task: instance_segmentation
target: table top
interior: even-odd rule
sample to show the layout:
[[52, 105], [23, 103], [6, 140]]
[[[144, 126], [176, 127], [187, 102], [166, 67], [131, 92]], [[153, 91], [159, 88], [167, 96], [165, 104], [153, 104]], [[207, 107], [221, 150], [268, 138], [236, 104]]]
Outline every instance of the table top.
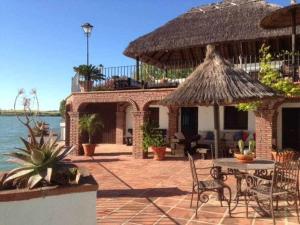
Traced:
[[213, 162], [214, 166], [218, 166], [228, 168], [242, 170], [257, 170], [262, 169], [260, 170], [267, 169], [273, 169], [274, 167], [274, 161], [270, 160], [267, 160], [255, 159], [251, 162], [245, 163], [241, 162], [235, 158], [220, 158], [218, 159], [214, 159]]

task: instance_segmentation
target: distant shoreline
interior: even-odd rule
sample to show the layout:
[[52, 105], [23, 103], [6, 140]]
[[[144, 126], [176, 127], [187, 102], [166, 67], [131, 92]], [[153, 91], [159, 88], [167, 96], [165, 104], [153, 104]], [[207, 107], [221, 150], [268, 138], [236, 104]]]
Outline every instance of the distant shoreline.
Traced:
[[[22, 111], [6, 110], [0, 110], [0, 116], [16, 116], [16, 114], [20, 116], [24, 115], [24, 112]], [[40, 111], [38, 115], [39, 116], [43, 116], [56, 117], [61, 116], [59, 111]]]

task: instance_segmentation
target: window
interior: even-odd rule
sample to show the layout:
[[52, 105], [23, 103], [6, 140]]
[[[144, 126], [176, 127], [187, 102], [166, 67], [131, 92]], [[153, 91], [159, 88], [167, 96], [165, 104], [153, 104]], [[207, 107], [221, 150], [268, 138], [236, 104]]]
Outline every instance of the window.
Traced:
[[225, 107], [224, 108], [224, 129], [239, 130], [247, 130], [248, 128], [248, 112], [243, 111], [239, 111], [236, 107], [232, 106], [227, 106]]
[[150, 124], [157, 128], [159, 127], [159, 108], [157, 107], [150, 107], [149, 110], [150, 115], [149, 116], [149, 120]]

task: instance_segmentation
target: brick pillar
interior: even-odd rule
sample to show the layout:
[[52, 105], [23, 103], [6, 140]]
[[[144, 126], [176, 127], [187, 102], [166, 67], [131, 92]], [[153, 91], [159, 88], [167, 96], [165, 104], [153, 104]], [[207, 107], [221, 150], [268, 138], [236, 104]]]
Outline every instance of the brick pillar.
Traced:
[[116, 114], [116, 144], [123, 144], [124, 137], [125, 121], [125, 112], [123, 111], [117, 111]]
[[139, 159], [143, 158], [143, 149], [142, 145], [143, 137], [143, 133], [141, 129], [141, 127], [147, 119], [148, 113], [144, 111], [134, 111], [136, 112], [132, 112], [134, 121], [133, 122], [133, 157], [137, 159]]
[[70, 136], [69, 138], [70, 146], [76, 146], [76, 150], [75, 153], [76, 155], [80, 155], [81, 153], [80, 148], [81, 150], [81, 145], [79, 135], [79, 113], [77, 112], [69, 112], [70, 120], [70, 130], [69, 134]]
[[256, 133], [256, 157], [262, 159], [272, 159], [271, 153], [272, 149], [272, 141], [273, 135], [272, 137], [273, 131], [272, 132], [273, 126], [274, 116], [275, 110], [273, 109], [257, 109], [259, 110], [255, 113]]
[[169, 119], [168, 117], [169, 128], [168, 132], [169, 140], [171, 139], [178, 130], [178, 122], [179, 108], [177, 107], [169, 107]]
[[69, 112], [66, 112], [65, 117], [65, 144], [66, 146], [70, 146], [70, 119]]
[[278, 112], [277, 110], [275, 111], [274, 112], [272, 123], [272, 140], [275, 140], [271, 143], [276, 146], [277, 149], [278, 145], [278, 135], [277, 131], [278, 121]]

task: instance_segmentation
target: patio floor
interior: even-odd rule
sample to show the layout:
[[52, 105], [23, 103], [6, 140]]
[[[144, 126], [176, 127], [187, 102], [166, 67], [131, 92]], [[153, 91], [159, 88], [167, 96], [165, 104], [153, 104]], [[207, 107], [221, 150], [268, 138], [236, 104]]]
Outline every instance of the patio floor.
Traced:
[[[271, 219], [262, 217], [250, 207], [249, 219], [246, 218], [245, 211], [245, 207], [243, 201], [232, 214], [231, 219], [228, 215], [228, 211], [227, 206], [221, 207], [214, 194], [211, 194], [209, 202], [201, 205], [198, 214], [198, 218], [195, 218], [195, 209], [189, 207], [191, 190], [191, 176], [188, 162], [184, 159], [168, 158], [164, 161], [155, 161], [152, 159], [136, 160], [131, 157], [130, 152], [130, 148], [122, 147], [115, 146], [99, 147], [94, 157], [77, 156], [72, 158], [78, 165], [86, 167], [90, 169], [99, 184], [99, 188], [97, 202], [97, 220], [98, 224], [165, 224], [191, 224], [201, 225], [216, 224], [263, 225], [272, 224]], [[295, 216], [295, 212], [285, 211], [276, 219], [278, 225], [287, 224], [298, 224]], [[205, 167], [211, 165], [211, 160], [196, 160], [197, 166]], [[229, 178], [228, 182], [234, 192], [234, 180]], [[209, 177], [207, 170], [201, 177], [204, 179]], [[123, 148], [120, 154], [113, 151], [117, 148]]]

